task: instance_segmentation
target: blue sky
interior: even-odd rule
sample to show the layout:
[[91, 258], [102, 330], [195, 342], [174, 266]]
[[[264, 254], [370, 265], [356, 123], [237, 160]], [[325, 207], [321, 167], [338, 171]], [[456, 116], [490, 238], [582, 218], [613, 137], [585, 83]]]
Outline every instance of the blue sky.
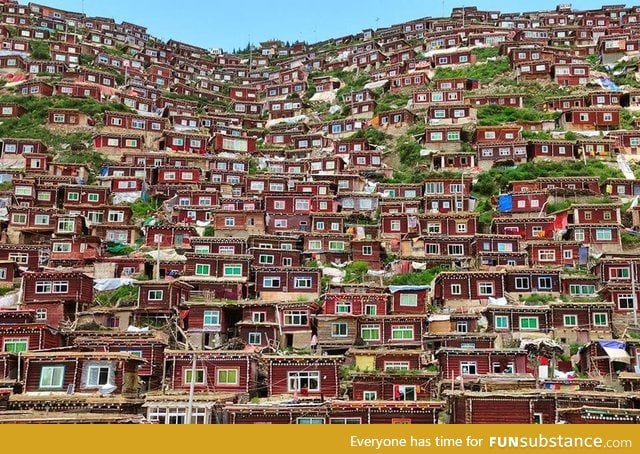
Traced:
[[[164, 40], [171, 38], [207, 48], [220, 47], [228, 52], [236, 48], [244, 48], [249, 41], [256, 43], [274, 38], [292, 42], [298, 40], [313, 42], [355, 33], [367, 28], [383, 27], [424, 16], [441, 17], [444, 9], [447, 16], [453, 7], [475, 5], [480, 9], [510, 11], [539, 9], [543, 10], [554, 9], [558, 3], [569, 3], [558, 0], [541, 0], [534, 2], [509, 2], [494, 0], [459, 1], [445, 0], [321, 0], [238, 0], [234, 1], [204, 0], [42, 0], [38, 3], [73, 11], [83, 11], [90, 16], [113, 17], [117, 22], [127, 21], [146, 26], [150, 34]], [[604, 1], [585, 0], [571, 3], [575, 9], [599, 8]]]

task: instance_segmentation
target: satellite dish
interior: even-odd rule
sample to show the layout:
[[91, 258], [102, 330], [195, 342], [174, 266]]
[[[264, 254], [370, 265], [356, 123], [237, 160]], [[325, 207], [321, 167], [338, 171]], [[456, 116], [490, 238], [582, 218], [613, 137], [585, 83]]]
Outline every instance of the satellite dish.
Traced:
[[117, 387], [111, 384], [106, 384], [101, 386], [100, 386], [98, 390], [101, 396], [106, 396], [114, 392], [117, 388]]

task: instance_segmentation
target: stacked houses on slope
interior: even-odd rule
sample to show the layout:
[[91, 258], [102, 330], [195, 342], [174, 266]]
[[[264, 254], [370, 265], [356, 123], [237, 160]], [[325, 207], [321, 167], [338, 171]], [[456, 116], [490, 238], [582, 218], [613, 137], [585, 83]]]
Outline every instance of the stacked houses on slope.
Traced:
[[[634, 113], [640, 102], [639, 88], [615, 86], [600, 70], [638, 52], [640, 8], [612, 5], [586, 11], [560, 6], [554, 10], [514, 14], [455, 7], [448, 18], [427, 17], [318, 43], [267, 41], [245, 54], [215, 52], [179, 41], [154, 39], [143, 26], [30, 3], [1, 2], [0, 75], [5, 82], [0, 95], [0, 289], [0, 422], [33, 421], [85, 422], [361, 424], [376, 423], [541, 423], [638, 422], [640, 354], [637, 332], [640, 260], [630, 247], [640, 227], [638, 179], [610, 171], [606, 180], [586, 170], [637, 157], [640, 135]], [[481, 173], [495, 167], [559, 161], [567, 168], [582, 164], [582, 171], [511, 181], [487, 195]], [[410, 161], [419, 178], [404, 178], [398, 162], [403, 142], [415, 147]], [[505, 70], [486, 80], [469, 71], [491, 65]], [[507, 122], [490, 121], [491, 112], [512, 113]], [[18, 125], [38, 121], [31, 138]]]

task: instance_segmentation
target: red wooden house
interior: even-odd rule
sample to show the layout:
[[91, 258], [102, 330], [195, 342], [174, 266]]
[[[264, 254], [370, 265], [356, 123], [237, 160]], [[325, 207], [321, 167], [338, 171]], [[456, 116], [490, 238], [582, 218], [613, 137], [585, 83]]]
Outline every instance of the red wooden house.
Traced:
[[384, 406], [380, 406], [379, 402], [344, 401], [326, 401], [320, 405], [316, 403], [296, 406], [278, 405], [266, 409], [260, 404], [226, 405], [224, 409], [226, 420], [231, 424], [255, 424], [259, 423], [280, 424], [391, 424], [435, 424], [438, 420], [438, 414], [444, 408], [444, 403], [436, 401], [385, 401]]
[[[254, 354], [240, 351], [188, 351], [166, 350], [164, 354], [165, 363], [167, 368], [165, 379], [170, 391], [188, 393], [193, 382], [195, 392], [199, 393], [224, 392], [255, 394], [257, 382], [257, 364]], [[195, 374], [193, 367], [195, 360]]]
[[95, 122], [84, 113], [77, 109], [72, 109], [52, 108], [48, 110], [48, 126], [57, 128], [64, 127], [83, 127], [94, 126]]
[[112, 111], [106, 111], [104, 114], [104, 123], [106, 128], [117, 128], [117, 130], [125, 129], [136, 130], [142, 133], [150, 133], [160, 135], [168, 127], [167, 119], [158, 117], [147, 116], [136, 114]]
[[429, 105], [426, 118], [430, 124], [455, 124], [467, 122], [473, 119], [470, 106], [462, 104], [453, 104], [449, 105]]
[[494, 95], [488, 95], [466, 96], [464, 102], [472, 107], [482, 106], [491, 104], [508, 107], [522, 108], [524, 105], [524, 96], [520, 94], [498, 94]]
[[411, 315], [396, 314], [392, 315], [362, 316], [357, 319], [357, 343], [361, 346], [361, 341], [370, 346], [392, 345], [403, 347], [414, 347], [421, 344], [422, 335], [426, 332], [426, 323], [427, 319], [426, 314], [422, 315], [415, 314]]
[[556, 140], [530, 140], [528, 148], [530, 158], [549, 158], [572, 159], [576, 159], [576, 145], [574, 141]]
[[[613, 421], [616, 416], [610, 415], [617, 409], [624, 408], [627, 404], [623, 395], [604, 395], [600, 392], [587, 391], [581, 388], [589, 385], [583, 381], [573, 380], [568, 383], [580, 388], [579, 393], [572, 389], [559, 389], [555, 391], [549, 390], [562, 384], [549, 383], [549, 389], [534, 390], [506, 393], [502, 390], [493, 392], [473, 392], [468, 390], [463, 393], [456, 392], [449, 394], [447, 398], [453, 410], [451, 421], [457, 424], [469, 423], [476, 424], [498, 423], [527, 424], [552, 424], [558, 421], [568, 421], [571, 414], [571, 423], [592, 422], [596, 415], [603, 414], [597, 422]], [[583, 412], [592, 418], [588, 420], [578, 417]], [[594, 410], [594, 406], [600, 407]], [[473, 407], [473, 411], [468, 410]]]
[[586, 63], [556, 63], [551, 66], [551, 76], [556, 83], [561, 86], [582, 86], [586, 85], [589, 79], [590, 73], [589, 65]]
[[549, 196], [547, 192], [537, 191], [532, 191], [530, 192], [514, 192], [510, 194], [501, 195], [499, 199], [507, 198], [511, 200], [511, 204], [504, 206], [499, 205], [499, 210], [502, 212], [515, 213], [524, 213], [539, 214], [543, 212]]
[[101, 255], [101, 238], [91, 236], [79, 235], [73, 235], [66, 238], [57, 238], [51, 242], [51, 252], [49, 256], [49, 264], [52, 266], [81, 266], [85, 264], [91, 263]]
[[373, 124], [376, 124], [383, 128], [392, 127], [399, 128], [413, 124], [415, 120], [415, 114], [406, 109], [400, 109], [398, 110], [394, 110], [382, 112], [377, 115], [377, 117], [372, 120]]
[[138, 380], [138, 366], [142, 364], [144, 360], [129, 353], [99, 352], [22, 352], [24, 372], [24, 394], [48, 392], [64, 394], [70, 392], [95, 394], [102, 386], [111, 385], [115, 387], [114, 394], [125, 398], [138, 399], [140, 390]]
[[486, 301], [490, 298], [498, 298], [504, 296], [505, 276], [504, 272], [464, 271], [466, 272], [443, 272], [438, 274], [435, 279], [433, 285], [433, 303], [441, 306], [447, 303], [447, 301], [466, 300]]
[[503, 235], [520, 235], [523, 240], [532, 240], [548, 238], [552, 238], [554, 233], [555, 217], [541, 217], [524, 218], [498, 217], [492, 219], [491, 229], [493, 233]]
[[27, 310], [34, 310], [41, 315], [38, 319], [54, 327], [58, 327], [64, 320], [74, 320], [77, 312], [84, 309], [93, 302], [93, 279], [87, 275], [79, 272], [42, 271], [44, 272], [24, 272], [22, 276], [23, 280], [22, 286], [23, 292], [21, 303]]
[[560, 269], [508, 269], [506, 273], [504, 281], [505, 291], [511, 294], [516, 294], [522, 297], [527, 293], [553, 293], [557, 294], [561, 291], [560, 274]]
[[179, 168], [173, 167], [175, 168], [159, 168], [157, 176], [157, 184], [195, 184], [203, 180], [203, 170], [196, 167]]
[[580, 176], [574, 177], [539, 177], [535, 180], [539, 190], [548, 191], [554, 195], [561, 194], [571, 194], [578, 193], [588, 195], [597, 195], [601, 193], [598, 177]]
[[352, 393], [354, 401], [366, 401], [370, 400], [385, 401], [419, 401], [430, 400], [434, 391], [434, 383], [438, 373], [424, 370], [417, 370], [407, 374], [407, 370], [397, 366], [404, 362], [389, 361], [390, 367], [385, 372], [365, 373], [358, 372], [349, 374], [352, 381]]
[[[550, 303], [550, 310], [549, 323], [554, 337], [564, 343], [576, 342], [585, 343], [590, 339], [607, 337], [611, 335], [613, 310], [615, 310], [615, 304], [610, 303], [578, 302]], [[577, 286], [582, 284], [574, 284], [571, 286]], [[586, 294], [581, 292], [578, 296]]]
[[264, 304], [257, 302], [249, 302], [242, 305], [242, 320], [235, 325], [238, 330], [238, 336], [248, 345], [258, 348], [277, 345], [280, 337], [278, 331], [279, 327], [278, 318], [275, 305], [271, 304]]
[[38, 319], [41, 313], [36, 313], [32, 311], [20, 310], [2, 310], [0, 313], [0, 339], [1, 351], [6, 352], [18, 353], [28, 351], [34, 351], [46, 349], [52, 349], [62, 346], [63, 340], [59, 332]]
[[270, 356], [264, 355], [264, 359], [267, 365], [268, 374], [270, 378], [268, 392], [269, 396], [292, 394], [299, 396], [323, 396], [328, 399], [338, 397], [340, 392], [339, 385], [339, 368], [345, 358], [341, 356], [307, 356], [289, 355], [285, 357], [279, 356]]
[[210, 137], [206, 134], [191, 133], [176, 131], [164, 131], [163, 136], [159, 143], [160, 149], [177, 152], [186, 152], [200, 154], [207, 154]]
[[424, 72], [416, 72], [409, 74], [401, 74], [393, 77], [389, 79], [391, 92], [396, 93], [404, 89], [414, 89], [418, 87], [422, 87], [428, 84], [429, 80], [428, 73]]
[[505, 143], [514, 142], [518, 142], [522, 140], [521, 131], [522, 131], [522, 127], [518, 125], [511, 125], [506, 124], [498, 126], [477, 126], [475, 132], [475, 143], [478, 144]]
[[92, 84], [86, 84], [67, 81], [62, 81], [54, 84], [55, 94], [58, 95], [67, 96], [75, 98], [92, 98], [99, 102], [102, 101], [103, 97], [99, 86]]
[[531, 61], [527, 62], [516, 63], [515, 67], [518, 82], [529, 81], [550, 80], [552, 62], [548, 61], [540, 61], [534, 62]]
[[155, 332], [122, 333], [118, 332], [76, 331], [72, 334], [73, 345], [81, 351], [90, 351], [99, 352], [103, 351], [128, 353], [137, 357], [142, 358], [145, 362], [138, 367], [138, 374], [144, 383], [144, 390], [152, 391], [160, 389], [162, 380], [164, 352], [168, 342]]
[[614, 130], [619, 128], [620, 124], [620, 106], [604, 106], [602, 107], [596, 107], [574, 108], [564, 112], [559, 120], [560, 126], [565, 129], [581, 131], [582, 130]]
[[136, 315], [141, 318], [148, 317], [168, 317], [172, 314], [175, 307], [177, 307], [189, 298], [191, 288], [188, 284], [175, 280], [150, 280], [137, 282], [138, 288], [138, 294], [136, 308]]
[[263, 212], [238, 212], [235, 210], [215, 210], [213, 217], [213, 225], [216, 232], [216, 236], [232, 237], [239, 236], [246, 236], [250, 234], [264, 234], [265, 230], [265, 216]]
[[461, 78], [442, 78], [434, 81], [436, 90], [450, 90], [452, 89], [457, 90], [475, 90], [479, 88], [479, 83], [477, 80]]
[[436, 68], [438, 67], [450, 65], [473, 64], [476, 62], [476, 56], [469, 49], [460, 49], [458, 50], [450, 50], [438, 51], [429, 56], [431, 60], [432, 67]]
[[428, 313], [429, 295], [430, 286], [406, 286], [400, 285], [398, 286], [390, 286], [389, 291], [391, 295], [390, 314], [424, 314]]
[[425, 145], [432, 149], [448, 151], [459, 151], [461, 144], [462, 130], [462, 126], [452, 125], [447, 126], [443, 125], [435, 125], [426, 127], [425, 136]]
[[23, 267], [32, 270], [47, 264], [49, 248], [46, 244], [22, 244], [0, 244], [0, 260], [10, 260]]
[[439, 375], [440, 379], [447, 379], [454, 380], [458, 377], [467, 378], [477, 377], [478, 375], [495, 374], [522, 374], [526, 372], [527, 368], [527, 353], [525, 350], [513, 349], [464, 349], [442, 348], [435, 353], [439, 367]]
[[95, 135], [93, 138], [94, 147], [97, 149], [114, 149], [120, 151], [121, 149], [128, 150], [142, 150], [144, 143], [144, 137], [137, 134], [100, 133]]
[[168, 224], [166, 225], [158, 224], [158, 225], [147, 226], [147, 233], [145, 239], [148, 246], [159, 246], [164, 248], [171, 247], [188, 248], [190, 238], [198, 235], [194, 227], [190, 226], [181, 226]]
[[579, 242], [565, 241], [539, 240], [541, 241], [531, 241], [527, 243], [526, 247], [529, 257], [529, 261], [532, 266], [574, 266], [582, 262], [580, 255], [582, 243]]
[[213, 150], [220, 152], [222, 151], [240, 153], [253, 153], [256, 149], [256, 137], [234, 137], [221, 134], [216, 134], [213, 140]]
[[[46, 82], [37, 80], [32, 81], [28, 81], [21, 84], [17, 87], [21, 95], [26, 96], [53, 96], [54, 87]], [[1, 113], [4, 118], [5, 115], [4, 106]]]
[[316, 269], [309, 268], [275, 267], [273, 268], [256, 269], [255, 276], [255, 290], [261, 299], [271, 301], [285, 298], [289, 301], [295, 301], [297, 297], [306, 300], [310, 300], [318, 296], [320, 291], [320, 272]]
[[527, 161], [527, 142], [523, 141], [518, 142], [502, 143], [488, 143], [476, 145], [478, 162], [481, 167], [485, 167], [496, 165], [497, 163], [506, 162], [520, 163]]

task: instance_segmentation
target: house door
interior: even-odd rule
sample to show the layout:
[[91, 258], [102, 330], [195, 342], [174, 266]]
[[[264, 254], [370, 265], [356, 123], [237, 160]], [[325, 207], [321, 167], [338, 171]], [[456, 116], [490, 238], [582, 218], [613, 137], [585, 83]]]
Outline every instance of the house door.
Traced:
[[577, 333], [577, 337], [576, 342], [581, 344], [585, 344], [589, 343], [590, 339], [589, 340], [589, 335], [588, 331], [580, 331]]
[[288, 333], [284, 335], [284, 348], [289, 347], [293, 347], [293, 335], [292, 333]]

